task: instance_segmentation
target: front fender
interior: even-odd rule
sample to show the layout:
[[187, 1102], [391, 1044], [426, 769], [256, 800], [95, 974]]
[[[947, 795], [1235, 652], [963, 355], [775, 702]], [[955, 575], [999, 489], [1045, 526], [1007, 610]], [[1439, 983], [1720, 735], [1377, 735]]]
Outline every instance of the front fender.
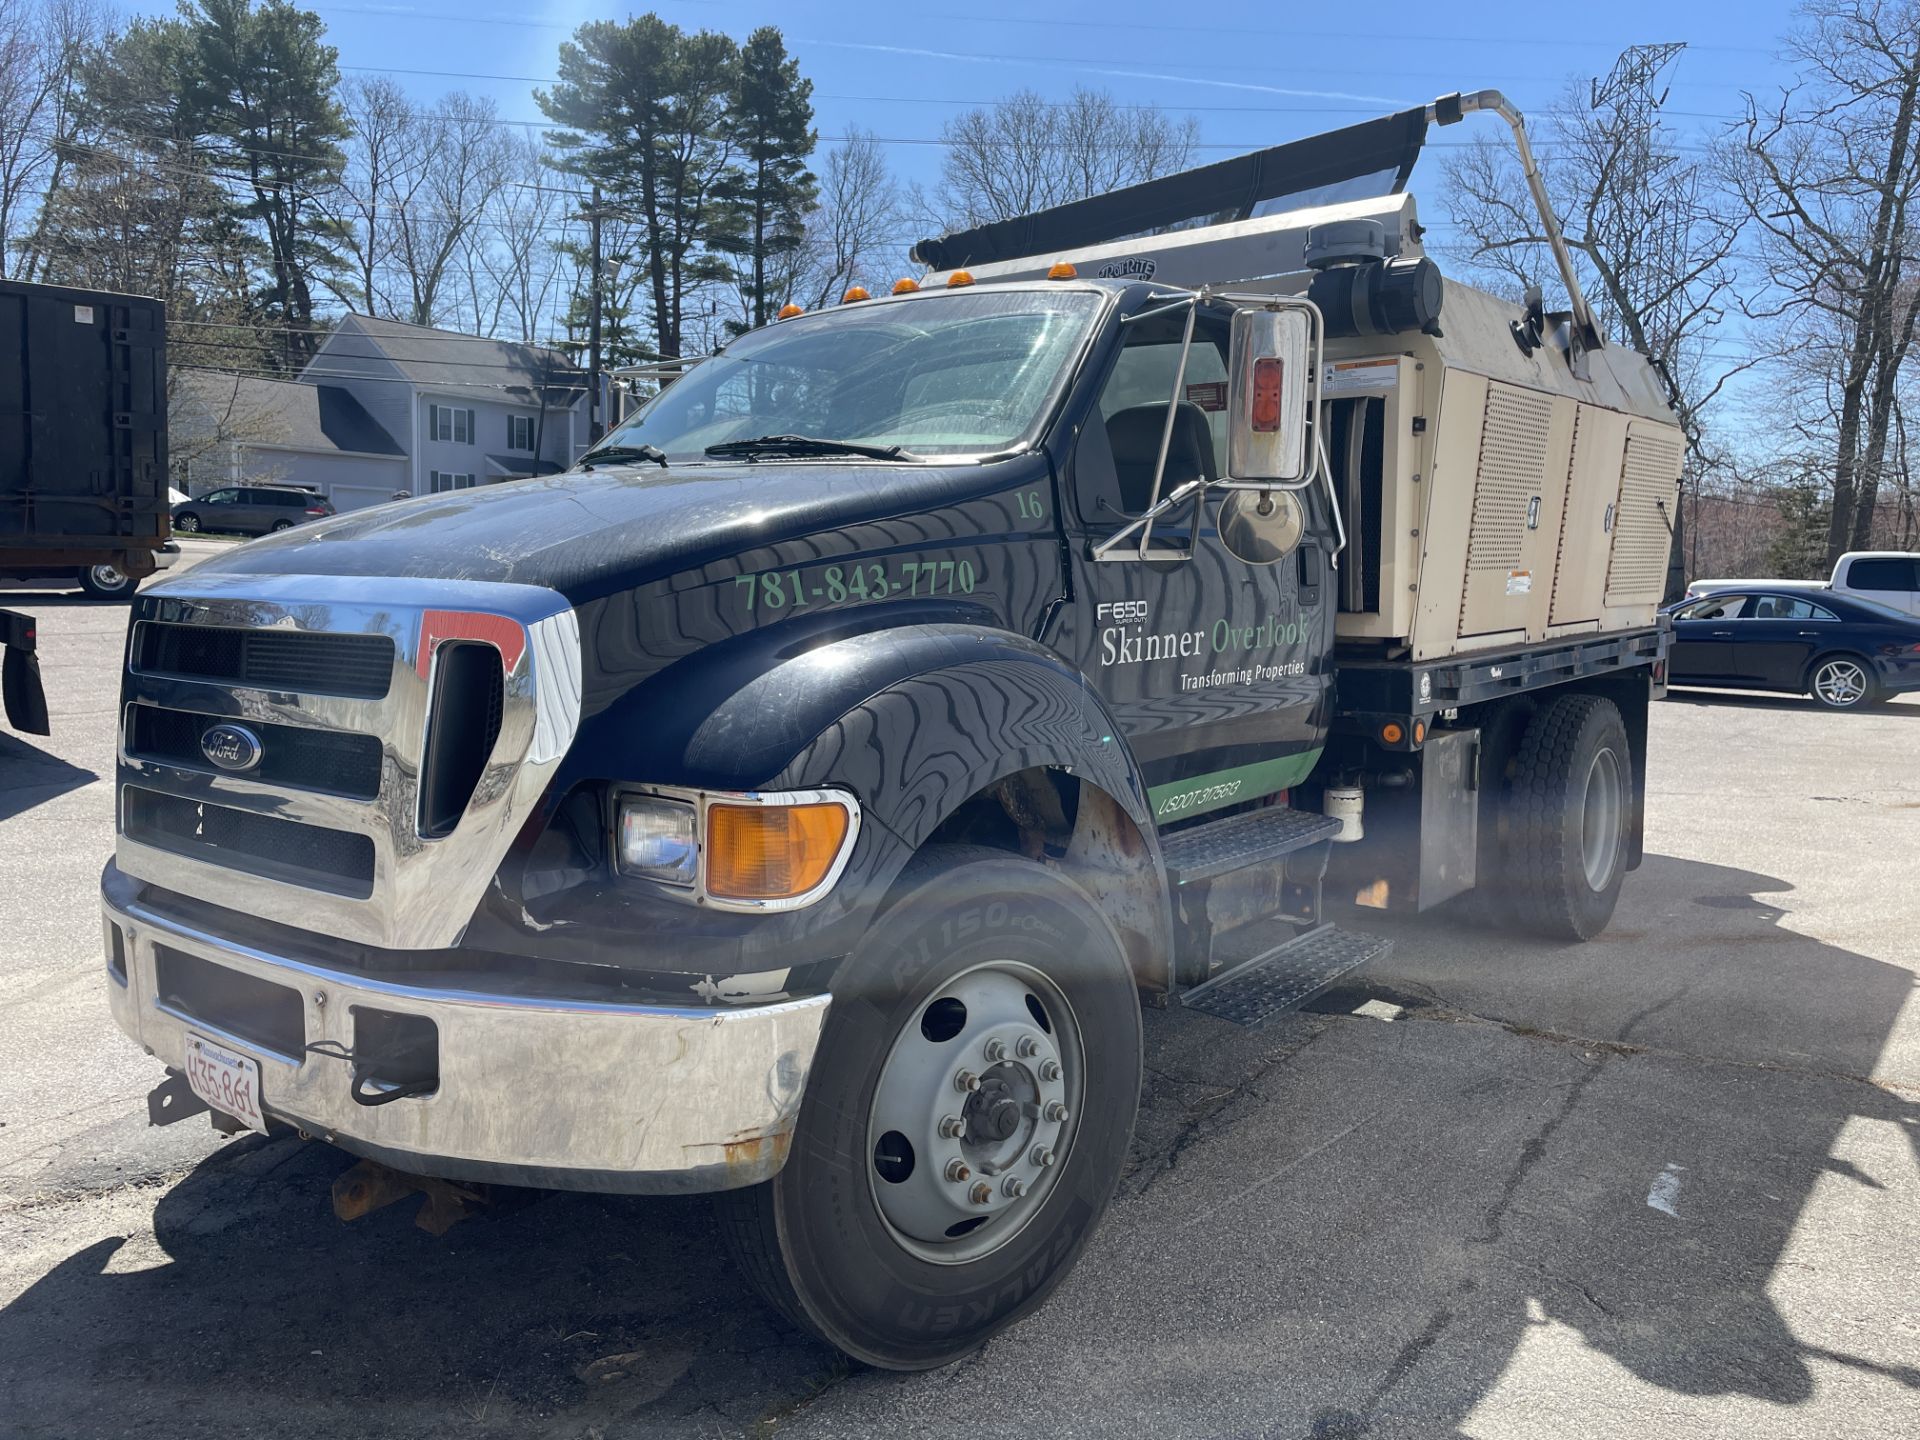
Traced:
[[1144, 834], [1154, 833], [1143, 776], [1104, 703], [1072, 666], [1043, 646], [1007, 632], [959, 625], [918, 625], [846, 641], [827, 661], [835, 675], [859, 675], [864, 697], [816, 732], [781, 768], [770, 788], [834, 785], [853, 791], [871, 816], [911, 850], [922, 844], [965, 800], [1006, 775], [1045, 765], [1071, 771], [1112, 796]]

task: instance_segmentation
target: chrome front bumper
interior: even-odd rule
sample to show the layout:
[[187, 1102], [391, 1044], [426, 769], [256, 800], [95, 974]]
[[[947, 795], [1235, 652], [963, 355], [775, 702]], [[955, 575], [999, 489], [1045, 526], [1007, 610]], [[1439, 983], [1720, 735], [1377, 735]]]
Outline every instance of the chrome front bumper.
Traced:
[[[326, 967], [318, 955], [271, 954], [185, 925], [140, 903], [137, 884], [109, 864], [102, 881], [109, 996], [115, 1020], [128, 1035], [172, 1069], [182, 1070], [188, 1033], [199, 1033], [260, 1060], [264, 1111], [330, 1143], [416, 1173], [475, 1181], [627, 1193], [678, 1193], [736, 1188], [768, 1179], [783, 1165], [828, 1004], [825, 995], [741, 1008], [628, 1004], [558, 994], [419, 987]], [[336, 1054], [284, 1053], [210, 1022], [159, 993], [156, 945], [298, 993], [306, 1047], [325, 1041]], [[426, 1017], [437, 1028], [438, 1084], [433, 1093], [370, 1106], [352, 1098], [349, 1064], [336, 1056], [352, 1047], [357, 1008]]]

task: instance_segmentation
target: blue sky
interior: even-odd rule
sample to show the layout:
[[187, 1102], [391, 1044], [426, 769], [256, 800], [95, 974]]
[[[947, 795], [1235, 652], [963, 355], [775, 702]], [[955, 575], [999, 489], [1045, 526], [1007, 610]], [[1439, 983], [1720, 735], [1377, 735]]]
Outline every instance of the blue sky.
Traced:
[[[1679, 40], [1690, 44], [1675, 71], [1667, 110], [1676, 129], [1705, 133], [1737, 112], [1742, 89], [1770, 89], [1784, 73], [1775, 55], [1794, 8], [1777, 0], [1700, 4], [1616, 3], [1600, 6], [1508, 2], [1465, 6], [1282, 4], [1224, 0], [1196, 8], [1114, 0], [1052, 20], [1018, 0], [981, 0], [978, 12], [901, 5], [894, 0], [664, 0], [651, 8], [684, 27], [720, 29], [740, 38], [761, 24], [778, 24], [815, 85], [817, 119], [824, 142], [856, 123], [882, 136], [897, 175], [928, 181], [938, 171], [940, 123], [965, 109], [1027, 86], [1055, 98], [1084, 83], [1198, 119], [1206, 160], [1290, 139], [1460, 89], [1497, 86], [1527, 110], [1543, 107], [1571, 77], [1603, 72], [1626, 44]], [[516, 7], [497, 0], [313, 0], [348, 73], [389, 71], [422, 99], [456, 88], [493, 96], [509, 119], [539, 121], [530, 81], [551, 78], [557, 46], [583, 19], [624, 17], [646, 7], [560, 0]], [[1435, 144], [1458, 143], [1461, 130], [1433, 136]]]

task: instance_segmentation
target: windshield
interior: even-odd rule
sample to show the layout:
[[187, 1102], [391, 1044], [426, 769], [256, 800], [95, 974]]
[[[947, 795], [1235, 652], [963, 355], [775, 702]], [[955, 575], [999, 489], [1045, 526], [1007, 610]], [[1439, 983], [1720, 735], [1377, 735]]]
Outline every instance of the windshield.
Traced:
[[919, 456], [980, 456], [1015, 448], [1037, 429], [1087, 340], [1104, 299], [1090, 290], [1025, 290], [932, 294], [904, 302], [849, 306], [787, 321], [750, 333], [676, 383], [606, 437], [605, 447], [654, 445], [673, 462], [702, 461], [709, 446], [767, 436], [798, 436], [878, 447], [898, 446]]

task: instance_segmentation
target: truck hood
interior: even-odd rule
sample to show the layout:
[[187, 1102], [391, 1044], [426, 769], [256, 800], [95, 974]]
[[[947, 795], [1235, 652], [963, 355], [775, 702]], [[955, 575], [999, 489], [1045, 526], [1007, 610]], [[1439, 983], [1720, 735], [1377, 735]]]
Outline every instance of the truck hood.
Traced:
[[664, 469], [653, 465], [611, 466], [415, 499], [331, 517], [236, 547], [189, 572], [211, 576], [308, 574], [342, 576], [447, 578], [541, 585], [561, 592], [574, 606], [770, 543], [863, 521], [925, 511], [1045, 476], [1046, 457], [1036, 453], [995, 463], [942, 466], [835, 460], [725, 463]]

